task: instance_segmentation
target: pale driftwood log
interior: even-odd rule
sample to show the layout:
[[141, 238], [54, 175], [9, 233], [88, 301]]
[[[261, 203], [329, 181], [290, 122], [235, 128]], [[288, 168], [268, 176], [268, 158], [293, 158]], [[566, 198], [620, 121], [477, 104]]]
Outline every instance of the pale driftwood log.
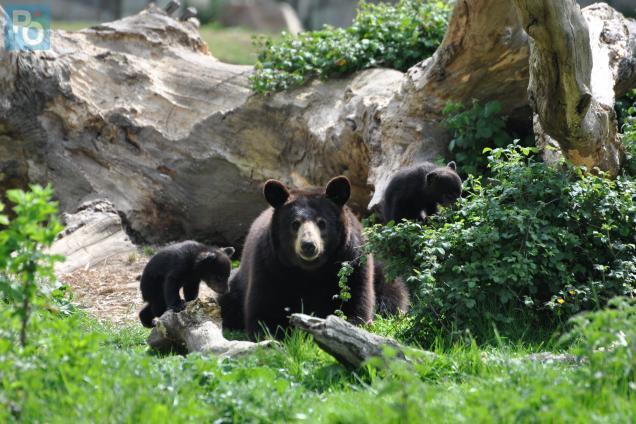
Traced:
[[81, 205], [74, 214], [63, 214], [63, 221], [65, 229], [51, 247], [51, 253], [62, 255], [66, 258], [64, 262], [56, 264], [55, 270], [58, 275], [68, 274], [78, 269], [93, 266], [112, 257], [135, 253], [139, 250], [132, 242], [124, 230], [121, 219], [111, 202], [101, 199], [97, 199]]
[[617, 94], [634, 84], [634, 59], [636, 55], [636, 34], [634, 22], [626, 19], [606, 4], [601, 3], [590, 6], [582, 12], [575, 0], [552, 1], [546, 0], [515, 0], [514, 3], [531, 41], [529, 98], [530, 103], [537, 115], [534, 128], [540, 144], [549, 145], [558, 144], [567, 159], [577, 165], [583, 165], [590, 169], [596, 167], [612, 175], [618, 174], [623, 157], [622, 145], [619, 138], [616, 117], [614, 110], [615, 90]]
[[198, 299], [187, 304], [185, 310], [177, 313], [169, 310], [159, 318], [155, 320], [155, 325], [148, 338], [148, 344], [154, 349], [162, 353], [175, 352], [182, 352], [186, 353], [197, 352], [214, 355], [220, 357], [234, 357], [252, 352], [258, 348], [270, 346], [277, 342], [269, 340], [257, 343], [245, 341], [228, 340], [224, 338], [222, 331], [220, 308], [215, 300], [211, 298], [207, 300]]
[[[300, 329], [312, 335], [317, 344], [326, 352], [333, 356], [342, 363], [355, 368], [359, 367], [372, 358], [382, 357], [389, 349], [397, 359], [407, 360], [407, 353], [415, 350], [399, 344], [393, 339], [377, 335], [355, 326], [336, 316], [331, 315], [324, 319], [296, 313], [291, 315], [290, 322], [292, 326]], [[418, 351], [418, 356], [434, 357], [435, 353], [430, 352]]]
[[[340, 318], [332, 315], [324, 319], [302, 314], [292, 314], [290, 321], [291, 325], [312, 335], [319, 346], [326, 352], [345, 365], [357, 368], [373, 358], [385, 357], [388, 348], [393, 354], [392, 359], [411, 361], [433, 360], [437, 357], [435, 353], [405, 346], [392, 339], [374, 334], [355, 326]], [[499, 357], [486, 353], [482, 356], [482, 360], [487, 363], [509, 363], [520, 362], [559, 363], [569, 365], [578, 365], [585, 362], [584, 358], [569, 354], [546, 352], [541, 352], [515, 358]]]

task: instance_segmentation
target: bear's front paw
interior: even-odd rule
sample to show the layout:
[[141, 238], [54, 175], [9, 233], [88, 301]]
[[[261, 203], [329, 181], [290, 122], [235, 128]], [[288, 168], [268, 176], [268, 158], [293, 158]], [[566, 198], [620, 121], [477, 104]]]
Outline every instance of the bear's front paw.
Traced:
[[168, 308], [175, 312], [180, 312], [184, 310], [186, 306], [186, 302], [182, 300], [180, 302]]

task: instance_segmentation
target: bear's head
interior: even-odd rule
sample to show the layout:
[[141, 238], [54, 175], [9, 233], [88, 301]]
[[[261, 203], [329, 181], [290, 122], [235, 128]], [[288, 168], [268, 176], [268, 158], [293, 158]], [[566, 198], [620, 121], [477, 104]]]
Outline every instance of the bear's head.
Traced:
[[443, 206], [447, 206], [455, 202], [461, 196], [462, 188], [462, 181], [456, 171], [456, 165], [454, 161], [450, 161], [445, 167], [438, 167], [426, 174], [425, 183], [427, 195], [434, 199]]
[[228, 288], [228, 282], [232, 264], [230, 259], [236, 250], [232, 247], [226, 247], [222, 248], [212, 247], [198, 254], [195, 260], [195, 270], [209, 288], [220, 294], [225, 293]]
[[313, 188], [301, 190], [289, 190], [282, 182], [275, 180], [268, 180], [264, 187], [264, 194], [267, 201], [274, 209], [272, 216], [271, 231], [271, 238], [279, 261], [286, 266], [310, 270], [318, 268], [326, 264], [343, 243], [347, 236], [346, 218], [343, 211], [351, 193], [351, 186], [349, 181], [344, 175], [331, 179], [325, 188]]

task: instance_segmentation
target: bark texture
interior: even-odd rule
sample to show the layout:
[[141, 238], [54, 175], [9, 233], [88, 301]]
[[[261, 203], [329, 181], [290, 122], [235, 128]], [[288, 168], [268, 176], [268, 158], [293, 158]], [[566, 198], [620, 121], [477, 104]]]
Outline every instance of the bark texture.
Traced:
[[595, 167], [612, 175], [618, 174], [623, 156], [622, 145], [619, 138], [614, 105], [615, 95], [619, 95], [633, 83], [636, 36], [633, 23], [604, 3], [592, 5], [582, 11], [574, 0], [555, 1], [541, 0], [515, 0], [514, 3], [525, 28], [531, 39], [529, 101], [537, 116], [534, 127], [537, 136], [543, 144], [558, 144], [565, 157], [573, 163], [591, 169]]
[[132, 254], [137, 252], [137, 248], [132, 242], [126, 233], [120, 217], [111, 202], [101, 199], [82, 204], [74, 214], [63, 214], [63, 221], [65, 229], [51, 247], [51, 253], [62, 255], [67, 259], [63, 262], [56, 264], [55, 270], [58, 275], [67, 274], [81, 268], [87, 268], [95, 265], [112, 257], [124, 254]]

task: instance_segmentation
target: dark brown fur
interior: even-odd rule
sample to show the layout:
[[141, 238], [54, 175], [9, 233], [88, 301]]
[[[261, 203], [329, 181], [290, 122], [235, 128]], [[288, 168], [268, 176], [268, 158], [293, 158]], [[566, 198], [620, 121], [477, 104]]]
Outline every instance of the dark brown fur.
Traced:
[[[240, 269], [230, 281], [230, 292], [221, 298], [224, 328], [245, 329], [251, 338], [256, 338], [265, 331], [280, 335], [276, 330], [287, 328], [291, 313], [300, 312], [325, 317], [341, 308], [351, 322], [358, 323], [370, 322], [373, 316], [375, 300], [373, 282], [373, 260], [370, 256], [361, 262], [362, 225], [344, 203], [349, 199], [350, 187], [348, 180], [341, 177], [331, 181], [326, 190], [317, 188], [289, 191], [279, 182], [268, 182], [265, 191], [266, 198], [272, 206], [263, 212], [252, 224], [244, 245]], [[309, 220], [323, 219], [327, 222], [325, 231], [321, 236], [325, 241], [326, 250], [316, 263], [306, 264], [293, 255], [289, 248], [291, 218], [302, 216]], [[349, 280], [351, 298], [347, 303], [333, 297], [340, 292], [338, 285], [338, 274], [343, 261], [350, 261], [355, 269]]]
[[440, 167], [430, 162], [424, 162], [418, 165], [401, 170], [392, 177], [384, 193], [383, 206], [383, 216], [384, 222], [392, 221], [399, 223], [402, 219], [417, 220], [424, 220], [424, 218], [435, 214], [439, 205], [447, 206], [461, 196], [462, 182], [456, 171], [456, 166], [454, 162], [450, 162], [447, 166]]

